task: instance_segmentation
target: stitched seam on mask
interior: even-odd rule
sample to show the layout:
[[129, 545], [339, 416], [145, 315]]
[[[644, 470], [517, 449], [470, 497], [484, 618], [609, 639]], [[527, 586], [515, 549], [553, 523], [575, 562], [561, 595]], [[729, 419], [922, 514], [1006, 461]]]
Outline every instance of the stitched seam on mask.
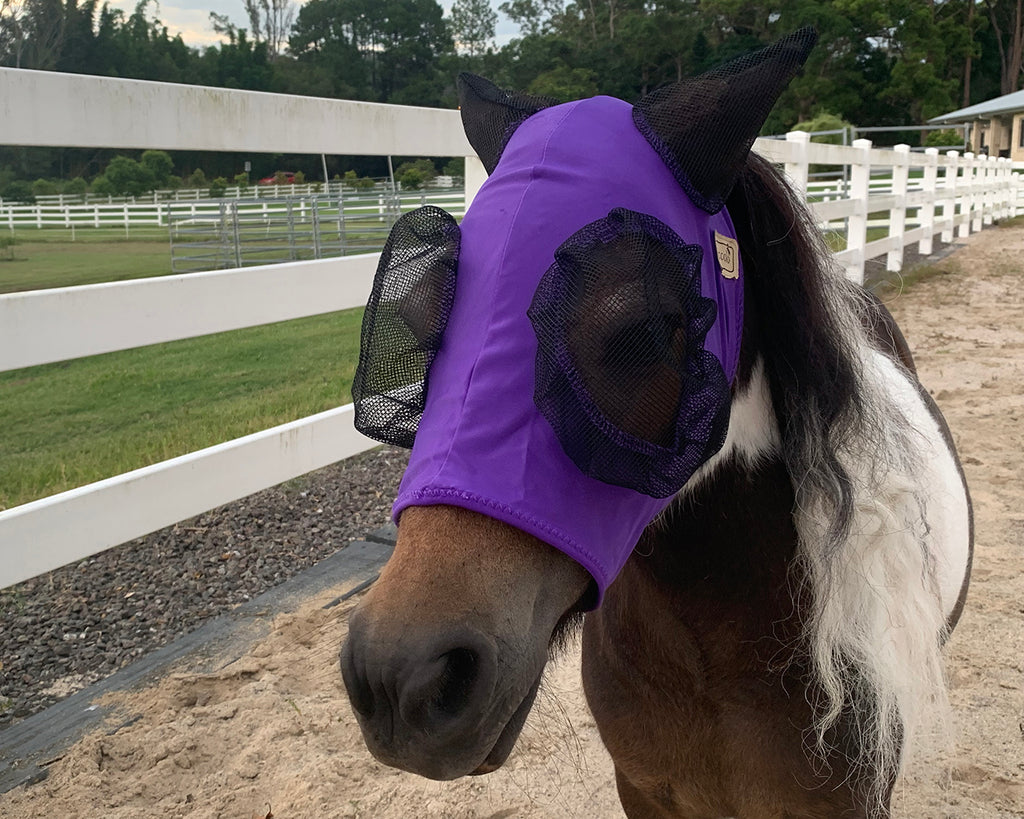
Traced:
[[[418, 499], [434, 499], [454, 497], [473, 502], [502, 512], [516, 519], [532, 525], [583, 555], [602, 572], [600, 584], [605, 589], [610, 583], [610, 573], [607, 566], [591, 552], [561, 530], [540, 519], [524, 514], [505, 504], [456, 487], [429, 487], [409, 493], [404, 499], [411, 501]], [[406, 506], [416, 504], [410, 502]]]
[[[427, 482], [441, 474], [448, 465], [455, 441], [461, 432], [466, 413], [466, 400], [470, 394], [480, 360], [480, 353], [489, 347], [489, 340], [493, 332], [494, 314], [494, 303], [492, 302], [486, 330], [483, 336], [483, 342], [477, 353], [467, 380], [466, 391], [460, 406], [458, 422], [451, 435], [443, 460]], [[514, 225], [518, 219], [526, 197], [536, 180], [536, 168], [543, 164], [553, 137], [577, 106], [568, 106], [561, 118], [550, 130], [541, 152], [540, 159], [530, 170], [530, 180], [524, 187], [515, 208], [515, 212], [510, 220], [509, 224]], [[499, 262], [499, 271], [503, 271], [509, 251], [511, 232], [505, 238]]]

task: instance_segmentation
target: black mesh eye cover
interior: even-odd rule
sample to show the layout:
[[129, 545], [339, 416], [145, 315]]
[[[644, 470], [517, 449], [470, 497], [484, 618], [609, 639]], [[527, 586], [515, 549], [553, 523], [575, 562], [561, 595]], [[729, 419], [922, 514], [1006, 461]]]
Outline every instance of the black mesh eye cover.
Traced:
[[666, 225], [650, 215], [615, 208], [606, 218], [585, 226], [557, 249], [554, 263], [541, 280], [528, 313], [538, 340], [534, 403], [553, 428], [566, 455], [588, 476], [655, 497], [666, 497], [678, 491], [702, 463], [723, 445], [728, 422], [730, 390], [719, 360], [704, 349], [704, 340], [718, 313], [714, 301], [701, 295], [701, 247], [686, 244]]
[[430, 366], [441, 343], [453, 303], [461, 234], [455, 219], [443, 210], [428, 206], [402, 215], [394, 225], [381, 255], [362, 323], [360, 355], [352, 386], [356, 428], [365, 435], [382, 442], [411, 449], [424, 408]]

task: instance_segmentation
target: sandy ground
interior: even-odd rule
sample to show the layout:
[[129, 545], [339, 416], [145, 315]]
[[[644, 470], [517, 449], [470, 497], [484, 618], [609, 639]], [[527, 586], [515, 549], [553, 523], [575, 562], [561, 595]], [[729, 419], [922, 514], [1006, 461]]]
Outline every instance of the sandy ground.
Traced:
[[[438, 784], [378, 766], [366, 753], [340, 684], [336, 656], [345, 628], [346, 608], [320, 609], [336, 590], [298, 612], [278, 618], [274, 633], [243, 658], [215, 672], [174, 674], [152, 689], [118, 696], [119, 717], [75, 746], [51, 766], [49, 779], [0, 797], [0, 815], [7, 817], [108, 817], [114, 819], [209, 817], [240, 819], [339, 817], [502, 819], [509, 817], [621, 817], [608, 761], [580, 692], [577, 656], [572, 653], [554, 667], [511, 761], [501, 771], [485, 777]], [[940, 265], [946, 273], [918, 283], [907, 294], [887, 298], [915, 350], [922, 376], [948, 417], [965, 463], [977, 514], [977, 555], [968, 609], [947, 650], [952, 702], [956, 713], [956, 747], [945, 763], [910, 771], [898, 788], [896, 815], [904, 819], [1023, 819], [1024, 805], [1024, 498], [1017, 484], [1024, 467], [1024, 296], [1024, 228], [999, 228], [980, 233]]]

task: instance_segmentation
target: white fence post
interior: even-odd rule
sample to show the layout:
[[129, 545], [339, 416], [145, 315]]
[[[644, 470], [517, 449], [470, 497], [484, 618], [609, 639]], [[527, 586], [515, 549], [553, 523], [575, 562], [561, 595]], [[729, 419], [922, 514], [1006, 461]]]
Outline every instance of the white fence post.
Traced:
[[946, 195], [942, 201], [943, 219], [943, 229], [941, 235], [941, 242], [946, 243], [954, 242], [956, 214], [957, 182], [959, 170], [959, 153], [953, 149], [946, 152], [947, 164], [944, 172], [943, 185]]
[[997, 168], [998, 188], [997, 200], [998, 204], [997, 218], [1001, 220], [1007, 218], [1009, 214], [1009, 198], [1008, 194], [1009, 190], [1007, 172], [1011, 161], [1007, 158], [1000, 158]]
[[793, 145], [791, 160], [785, 163], [785, 172], [789, 178], [792, 186], [806, 199], [808, 187], [809, 172], [808, 151], [808, 146], [810, 142], [810, 133], [802, 131], [794, 131], [786, 133], [786, 141]]
[[1011, 161], [1008, 165], [1008, 198], [1009, 202], [1008, 217], [1013, 218], [1018, 214], [1017, 203], [1019, 192], [1018, 181], [1020, 177], [1013, 171], [1014, 163]]
[[846, 266], [847, 277], [858, 284], [864, 284], [865, 247], [867, 236], [868, 204], [870, 175], [870, 150], [873, 143], [869, 139], [856, 139], [852, 144], [859, 154], [851, 164], [851, 180], [850, 197], [853, 201], [854, 212], [848, 217], [847, 242], [847, 250], [853, 251], [852, 256]]
[[921, 208], [919, 215], [920, 221], [924, 234], [918, 245], [919, 253], [923, 256], [929, 256], [933, 251], [933, 242], [935, 219], [938, 158], [938, 148], [927, 148], [925, 152], [927, 163], [924, 169], [922, 190], [927, 194], [927, 202]]
[[487, 179], [487, 174], [482, 162], [476, 155], [465, 157], [464, 180], [465, 178], [465, 209], [468, 209], [480, 188]]
[[1000, 219], [1010, 218], [1010, 176], [1011, 160], [1008, 158], [1001, 158], [999, 165], [1000, 191]]
[[992, 226], [995, 203], [994, 191], [995, 181], [994, 177], [996, 158], [989, 156], [983, 159], [981, 171], [982, 195], [982, 218], [984, 226]]
[[896, 272], [902, 268], [904, 249], [903, 237], [905, 232], [906, 218], [906, 198], [909, 176], [909, 159], [910, 149], [908, 144], [897, 144], [893, 150], [893, 169], [892, 192], [895, 199], [894, 207], [889, 210], [889, 236], [896, 240], [897, 246], [886, 254], [886, 270]]
[[990, 224], [995, 222], [1002, 218], [1002, 195], [1003, 197], [1001, 175], [1003, 158], [999, 157], [993, 157], [989, 172], [989, 186], [991, 203], [990, 216]]
[[958, 188], [962, 188], [962, 192], [960, 208], [960, 221], [957, 234], [959, 238], [968, 238], [972, 227], [973, 188], [974, 156], [973, 152], [964, 152], [962, 167], [963, 172], [958, 182]]
[[984, 211], [984, 167], [987, 157], [975, 155], [972, 164], [972, 193], [971, 198], [972, 206], [971, 210], [972, 216], [971, 231], [980, 232], [984, 225], [983, 217]]

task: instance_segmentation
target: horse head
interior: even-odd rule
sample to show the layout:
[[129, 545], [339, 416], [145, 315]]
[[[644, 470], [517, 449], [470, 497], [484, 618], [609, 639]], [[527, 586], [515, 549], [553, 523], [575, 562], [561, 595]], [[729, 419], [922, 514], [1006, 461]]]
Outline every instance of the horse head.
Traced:
[[698, 77], [657, 90], [634, 105], [602, 96], [565, 104], [501, 90], [478, 77], [460, 77], [461, 110], [468, 137], [490, 174], [460, 225], [440, 210], [425, 208], [401, 217], [385, 247], [364, 321], [360, 363], [353, 388], [359, 429], [381, 440], [413, 448], [394, 509], [400, 532], [393, 557], [350, 619], [350, 632], [342, 652], [343, 677], [370, 751], [384, 763], [440, 780], [499, 768], [512, 748], [536, 694], [550, 646], [573, 615], [598, 606], [643, 531], [726, 443], [743, 331], [743, 264], [732, 219], [724, 205], [765, 117], [814, 44], [814, 31], [803, 31]]

